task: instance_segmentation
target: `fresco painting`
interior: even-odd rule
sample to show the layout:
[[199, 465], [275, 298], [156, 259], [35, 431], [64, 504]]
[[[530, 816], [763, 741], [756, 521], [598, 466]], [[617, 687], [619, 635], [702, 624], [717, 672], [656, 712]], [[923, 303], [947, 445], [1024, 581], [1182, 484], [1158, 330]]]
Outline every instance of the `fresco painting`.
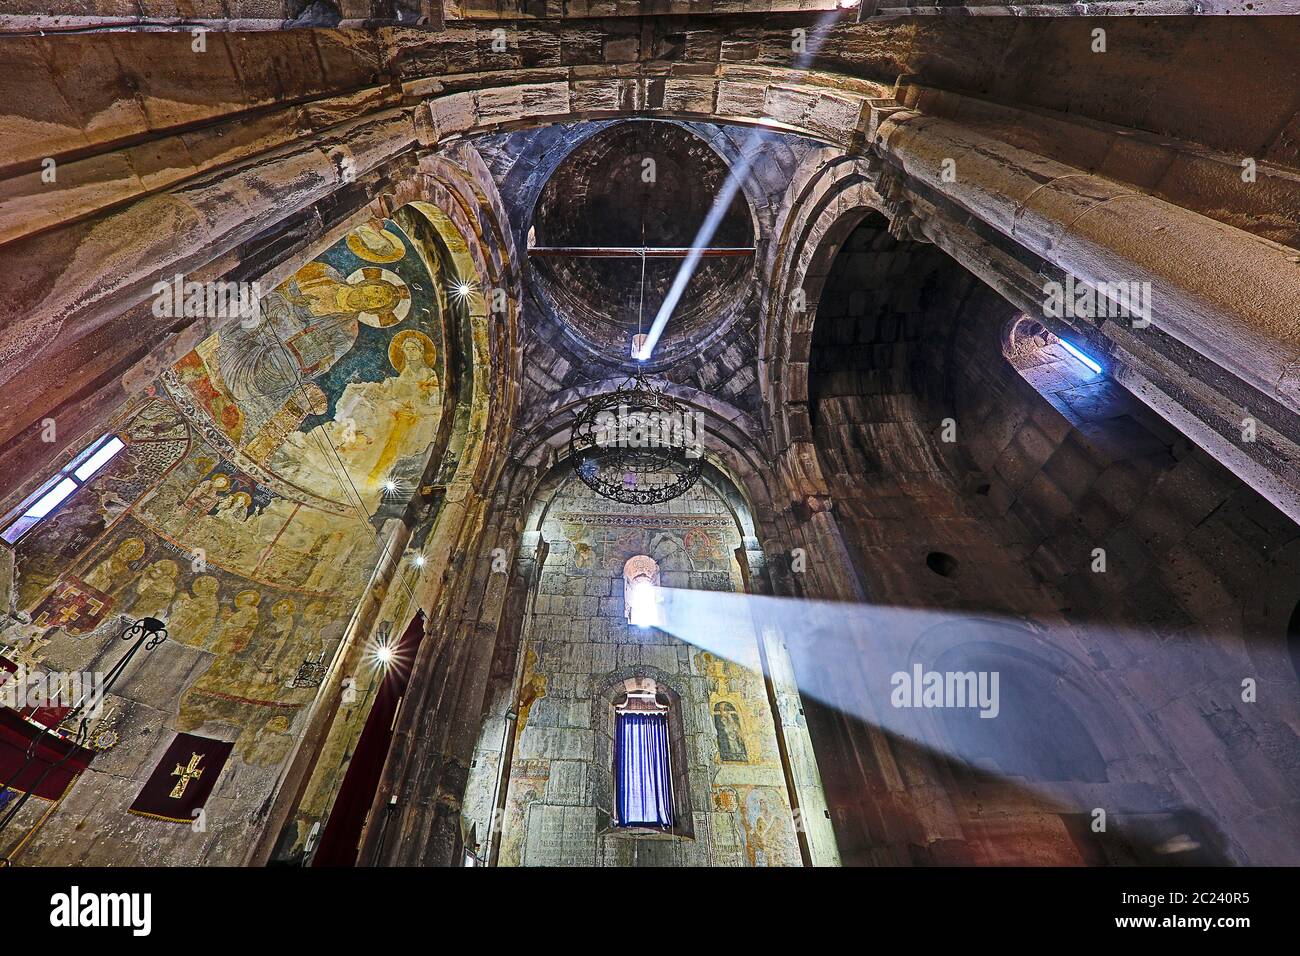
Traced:
[[329, 659], [378, 555], [374, 517], [394, 484], [419, 478], [439, 430], [446, 373], [440, 286], [427, 261], [395, 222], [362, 224], [260, 300], [260, 322], [230, 322], [165, 371], [144, 396], [120, 411], [110, 427], [127, 442], [122, 453], [16, 548], [18, 599], [33, 623], [0, 637], [11, 649], [54, 630], [85, 642], [81, 667], [111, 647], [126, 619], [156, 617], [166, 621], [170, 640], [200, 653], [202, 663], [180, 695], [174, 730], [216, 733], [233, 740], [235, 756], [247, 764], [272, 767], [287, 756], [295, 719], [317, 692], [314, 683], [297, 679], [303, 662]]

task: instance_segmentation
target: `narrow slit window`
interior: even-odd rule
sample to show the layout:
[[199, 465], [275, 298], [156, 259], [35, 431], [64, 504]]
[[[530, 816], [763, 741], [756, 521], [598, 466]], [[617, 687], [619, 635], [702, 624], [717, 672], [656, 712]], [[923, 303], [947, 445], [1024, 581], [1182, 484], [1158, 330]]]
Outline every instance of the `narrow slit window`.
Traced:
[[0, 541], [13, 546], [29, 531], [52, 514], [123, 449], [126, 445], [119, 436], [109, 433], [93, 443], [7, 516], [1, 526], [4, 530], [0, 534]]

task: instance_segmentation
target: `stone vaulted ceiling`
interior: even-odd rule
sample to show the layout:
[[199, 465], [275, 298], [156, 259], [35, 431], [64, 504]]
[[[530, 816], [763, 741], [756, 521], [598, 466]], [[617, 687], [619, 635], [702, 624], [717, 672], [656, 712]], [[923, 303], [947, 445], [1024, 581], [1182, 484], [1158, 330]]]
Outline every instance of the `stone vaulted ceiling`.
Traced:
[[[1209, 806], [1208, 826], [1232, 831], [1226, 858], [1270, 863], [1293, 850], [1274, 835], [1294, 828], [1294, 700], [1270, 693], [1247, 709], [1228, 705], [1242, 673], [1294, 690], [1282, 636], [1296, 605], [1300, 503], [1300, 19], [1107, 16], [1108, 53], [1092, 48], [1095, 21], [1060, 3], [1031, 16], [860, 18], [827, 0], [719, 3], [194, 0], [190, 10], [207, 24], [244, 12], [251, 30], [212, 28], [202, 54], [162, 0], [21, 0], [0, 18], [0, 138], [0, 485], [11, 508], [106, 428], [113, 409], [143, 405], [122, 469], [181, 427], [156, 412], [155, 381], [172, 375], [208, 440], [230, 446], [240, 474], [195, 459], [179, 477], [193, 483], [141, 517], [246, 580], [199, 581], [121, 521], [92, 547], [51, 521], [42, 564], [0, 547], [0, 580], [40, 573], [5, 599], [12, 629], [42, 628], [38, 604], [71, 574], [139, 613], [166, 610], [191, 643], [136, 699], [154, 715], [183, 714], [175, 730], [241, 722], [226, 827], [199, 837], [96, 839], [74, 850], [81, 861], [266, 862], [284, 833], [298, 859], [329, 809], [364, 713], [333, 720], [346, 669], [288, 715], [275, 697], [311, 654], [325, 617], [354, 663], [378, 634], [427, 633], [378, 783], [361, 862], [461, 863], [476, 735], [491, 704], [505, 726], [525, 621], [539, 605], [575, 643], [572, 690], [614, 651], [607, 627], [574, 628], [575, 610], [620, 618], [619, 591], [586, 582], [591, 543], [546, 538], [535, 521], [560, 482], [573, 410], [629, 375], [629, 336], [657, 310], [677, 263], [647, 262], [643, 310], [639, 261], [530, 256], [529, 245], [687, 245], [729, 169], [749, 169], [713, 243], [754, 246], [753, 256], [709, 261], [688, 288], [647, 370], [671, 395], [707, 416], [706, 449], [741, 541], [690, 539], [709, 576], [738, 562], [755, 592], [801, 602], [796, 632], [813, 631], [823, 689], [887, 674], [870, 621], [844, 635], [825, 606], [839, 600], [929, 611], [985, 610], [1034, 624], [1002, 639], [1045, 652], [1101, 744], [1077, 783], [1112, 782], [1157, 818], [1171, 806]], [[1052, 860], [1080, 856], [1057, 811], [954, 779], [907, 743], [859, 736], [836, 704], [844, 741], [880, 762], [825, 761], [846, 861], [1003, 863], [1003, 804], [1052, 829]], [[196, 281], [262, 282], [273, 327], [298, 346], [310, 386], [299, 404], [220, 316], [156, 317], [151, 290], [181, 274]], [[122, 801], [83, 787], [28, 852], [61, 863], [76, 832], [102, 834], [154, 764], [142, 745], [104, 774]], [[1153, 288], [1157, 321], [1140, 328], [1126, 316], [1042, 316], [1045, 281], [1130, 275]], [[1009, 366], [1002, 331], [1022, 313], [1105, 363], [1104, 381], [1073, 387], [1050, 362]], [[355, 541], [305, 511], [344, 507], [318, 479], [337, 464], [338, 487], [361, 498]], [[252, 484], [256, 471], [306, 500], [292, 515]], [[86, 642], [65, 627], [53, 662], [84, 667]], [[537, 593], [550, 547], [577, 572]], [[47, 36], [39, 7], [64, 8], [73, 36]], [[322, 556], [344, 553], [356, 561], [342, 584]], [[605, 515], [603, 541], [623, 540], [624, 515]], [[531, 718], [557, 716], [558, 680]], [[1213, 653], [1183, 658], [1193, 626]], [[1093, 622], [1116, 626], [1124, 640], [1097, 642]], [[1110, 575], [1089, 567], [1095, 547], [1111, 554]], [[1003, 776], [1034, 768], [1006, 753]], [[961, 635], [941, 633], [931, 662]], [[131, 23], [101, 22], [129, 6]]]
[[[640, 232], [641, 211], [630, 199], [640, 196], [646, 210], [647, 244], [688, 245], [728, 170], [747, 149], [755, 158], [743, 191], [737, 196], [713, 244], [721, 245], [755, 244], [755, 257], [716, 260], [702, 268], [667, 325], [663, 343], [646, 368], [675, 384], [709, 394], [760, 421], [761, 396], [757, 384], [757, 327], [762, 283], [753, 280], [770, 247], [777, 216], [798, 166], [820, 146], [802, 136], [711, 124], [625, 121], [564, 125], [479, 137], [473, 142], [488, 164], [509, 214], [518, 249], [526, 249], [530, 228], [537, 244], [629, 242]], [[628, 347], [635, 330], [640, 263], [633, 260], [586, 260], [578, 267], [524, 256], [526, 348], [524, 408], [539, 408], [564, 390], [618, 382], [633, 369]], [[647, 267], [645, 318], [648, 326], [681, 260], [662, 260]], [[655, 158], [658, 183], [641, 185], [642, 158]]]
[[[550, 176], [532, 212], [531, 236], [537, 246], [689, 247], [727, 177], [727, 162], [702, 138], [680, 125], [660, 122], [628, 122], [604, 128], [579, 143]], [[568, 323], [585, 344], [610, 357], [625, 349], [631, 336], [649, 327], [671, 287], [683, 260], [652, 258], [643, 263], [631, 258], [549, 258], [529, 256], [535, 296]], [[745, 301], [755, 265], [753, 256], [702, 260], [672, 312], [672, 321], [657, 346], [661, 359], [677, 355], [721, 332]], [[737, 194], [709, 244], [721, 247], [751, 247], [754, 228], [746, 201]]]

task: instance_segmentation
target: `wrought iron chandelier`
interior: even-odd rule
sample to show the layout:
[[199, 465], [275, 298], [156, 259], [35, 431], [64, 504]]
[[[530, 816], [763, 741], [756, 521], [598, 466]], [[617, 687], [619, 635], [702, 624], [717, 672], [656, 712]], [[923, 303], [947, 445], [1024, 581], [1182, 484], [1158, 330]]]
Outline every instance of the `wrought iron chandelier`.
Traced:
[[697, 415], [645, 380], [640, 369], [615, 391], [594, 397], [578, 414], [570, 438], [570, 457], [577, 475], [590, 488], [603, 497], [628, 504], [654, 504], [669, 501], [686, 493], [699, 480], [703, 460]]

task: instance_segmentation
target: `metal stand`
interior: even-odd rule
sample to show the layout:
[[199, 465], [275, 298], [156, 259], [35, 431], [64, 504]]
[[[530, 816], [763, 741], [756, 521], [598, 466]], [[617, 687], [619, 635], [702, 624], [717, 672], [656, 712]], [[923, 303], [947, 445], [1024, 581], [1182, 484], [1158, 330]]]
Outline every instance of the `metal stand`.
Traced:
[[[142, 647], [151, 651], [165, 641], [168, 636], [165, 623], [158, 619], [146, 617], [134, 622], [121, 633], [120, 640], [134, 642], [107, 674], [103, 689], [104, 695], [110, 690]], [[79, 716], [85, 708], [89, 694], [85, 692], [64, 719], [63, 723], [79, 717], [77, 730], [70, 738], [57, 734], [47, 727], [29, 743], [23, 765], [0, 788], [0, 797], [9, 792], [13, 784], [23, 776], [35, 760], [39, 742], [46, 734], [64, 742], [69, 741], [80, 748], [88, 737], [88, 722], [86, 716]], [[52, 772], [62, 767], [75, 751], [71, 749], [56, 763], [51, 763], [41, 775], [0, 819], [0, 834], [4, 831], [28, 800], [32, 792], [40, 787]], [[7, 865], [7, 859], [0, 859], [0, 866]]]

